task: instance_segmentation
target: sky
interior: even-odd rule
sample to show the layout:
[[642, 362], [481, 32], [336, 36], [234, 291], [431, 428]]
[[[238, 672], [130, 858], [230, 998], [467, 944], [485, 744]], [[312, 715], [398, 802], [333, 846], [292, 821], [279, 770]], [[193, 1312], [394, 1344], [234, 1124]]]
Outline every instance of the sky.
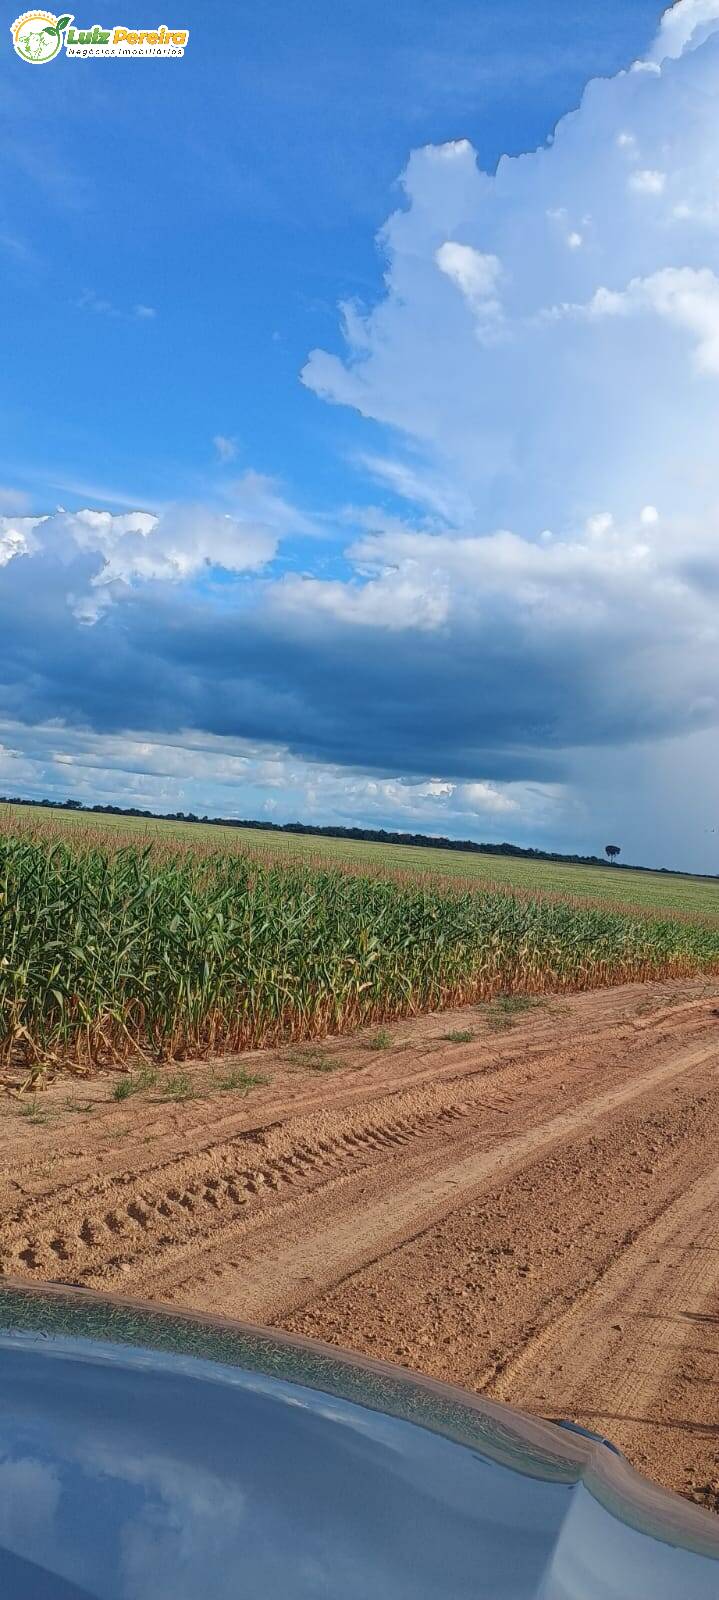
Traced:
[[[263, 819], [386, 827], [594, 854], [615, 841], [627, 861], [719, 872], [719, 450], [719, 0], [679, 0], [667, 14], [645, 0], [500, 0], [356, 0], [252, 7], [181, 0], [159, 20], [191, 31], [183, 59], [23, 62], [12, 50], [9, 10], [0, 62], [0, 273], [3, 301], [0, 406], [0, 793]], [[134, 3], [117, 15], [104, 2], [74, 23], [155, 27], [159, 17]]]

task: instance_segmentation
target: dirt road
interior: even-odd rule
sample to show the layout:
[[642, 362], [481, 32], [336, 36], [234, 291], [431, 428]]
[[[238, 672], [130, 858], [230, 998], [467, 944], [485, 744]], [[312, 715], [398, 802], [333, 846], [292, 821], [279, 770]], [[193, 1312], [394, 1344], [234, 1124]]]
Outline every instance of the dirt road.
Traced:
[[[573, 1418], [610, 1437], [649, 1474], [719, 1510], [719, 1121], [719, 982], [686, 982], [598, 992], [508, 1015], [483, 1007], [398, 1025], [388, 1048], [364, 1039], [329, 1042], [322, 1050], [244, 1057], [241, 1066], [270, 1080], [244, 1094], [228, 1064], [186, 1069], [198, 1099], [167, 1099], [167, 1068], [155, 1086], [116, 1104], [111, 1075], [83, 1083], [58, 1079], [42, 1098], [41, 1124], [20, 1115], [15, 1101], [0, 1101], [0, 1270], [16, 1278], [62, 1280], [285, 1327], [396, 1361], [543, 1413]], [[170, 1078], [170, 1092], [186, 1093], [189, 1082]]]

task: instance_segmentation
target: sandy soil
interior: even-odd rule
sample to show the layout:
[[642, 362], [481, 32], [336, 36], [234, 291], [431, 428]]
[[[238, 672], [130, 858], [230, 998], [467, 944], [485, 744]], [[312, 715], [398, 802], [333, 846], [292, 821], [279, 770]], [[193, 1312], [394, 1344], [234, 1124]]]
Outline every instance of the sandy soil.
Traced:
[[[57, 1080], [39, 1099], [41, 1122], [22, 1115], [17, 1100], [0, 1099], [0, 1270], [17, 1279], [65, 1281], [288, 1328], [407, 1365], [547, 1415], [570, 1417], [611, 1438], [648, 1475], [719, 1511], [719, 1141], [719, 983], [699, 981], [626, 987], [549, 1003], [504, 1020], [484, 1006], [398, 1025], [386, 1049], [365, 1038], [328, 1042], [320, 1051], [289, 1051], [182, 1069], [198, 1098], [171, 1100], [173, 1069], [161, 1069], [157, 1086], [116, 1104], [111, 1095], [119, 1075]], [[244, 1094], [233, 1082], [233, 1064], [270, 1080]], [[471, 1029], [471, 1041], [445, 1037]]]

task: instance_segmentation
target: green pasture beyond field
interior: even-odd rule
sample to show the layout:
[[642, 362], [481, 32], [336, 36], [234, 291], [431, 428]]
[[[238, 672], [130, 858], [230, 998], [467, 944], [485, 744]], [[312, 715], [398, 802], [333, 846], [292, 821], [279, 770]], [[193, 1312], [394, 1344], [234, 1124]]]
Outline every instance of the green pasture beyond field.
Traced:
[[240, 848], [282, 861], [325, 861], [329, 865], [369, 866], [373, 871], [401, 872], [418, 877], [440, 875], [467, 882], [558, 895], [563, 897], [645, 909], [650, 912], [692, 914], [719, 921], [719, 883], [691, 876], [632, 871], [617, 867], [592, 867], [404, 845], [391, 845], [214, 825], [19, 806], [3, 807], [6, 818], [16, 813], [26, 819], [51, 819], [59, 827], [66, 825], [69, 833], [77, 827], [105, 828], [145, 838], [170, 835], [183, 847], [195, 839], [201, 840], [204, 848]]

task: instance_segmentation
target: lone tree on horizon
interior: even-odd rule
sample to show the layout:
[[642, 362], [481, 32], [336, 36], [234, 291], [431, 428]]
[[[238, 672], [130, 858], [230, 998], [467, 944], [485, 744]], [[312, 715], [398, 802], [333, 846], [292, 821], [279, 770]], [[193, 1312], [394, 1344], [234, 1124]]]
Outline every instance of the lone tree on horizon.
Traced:
[[621, 852], [621, 848], [613, 844], [607, 844], [605, 847], [605, 853], [609, 859], [610, 864], [614, 864], [615, 859]]

